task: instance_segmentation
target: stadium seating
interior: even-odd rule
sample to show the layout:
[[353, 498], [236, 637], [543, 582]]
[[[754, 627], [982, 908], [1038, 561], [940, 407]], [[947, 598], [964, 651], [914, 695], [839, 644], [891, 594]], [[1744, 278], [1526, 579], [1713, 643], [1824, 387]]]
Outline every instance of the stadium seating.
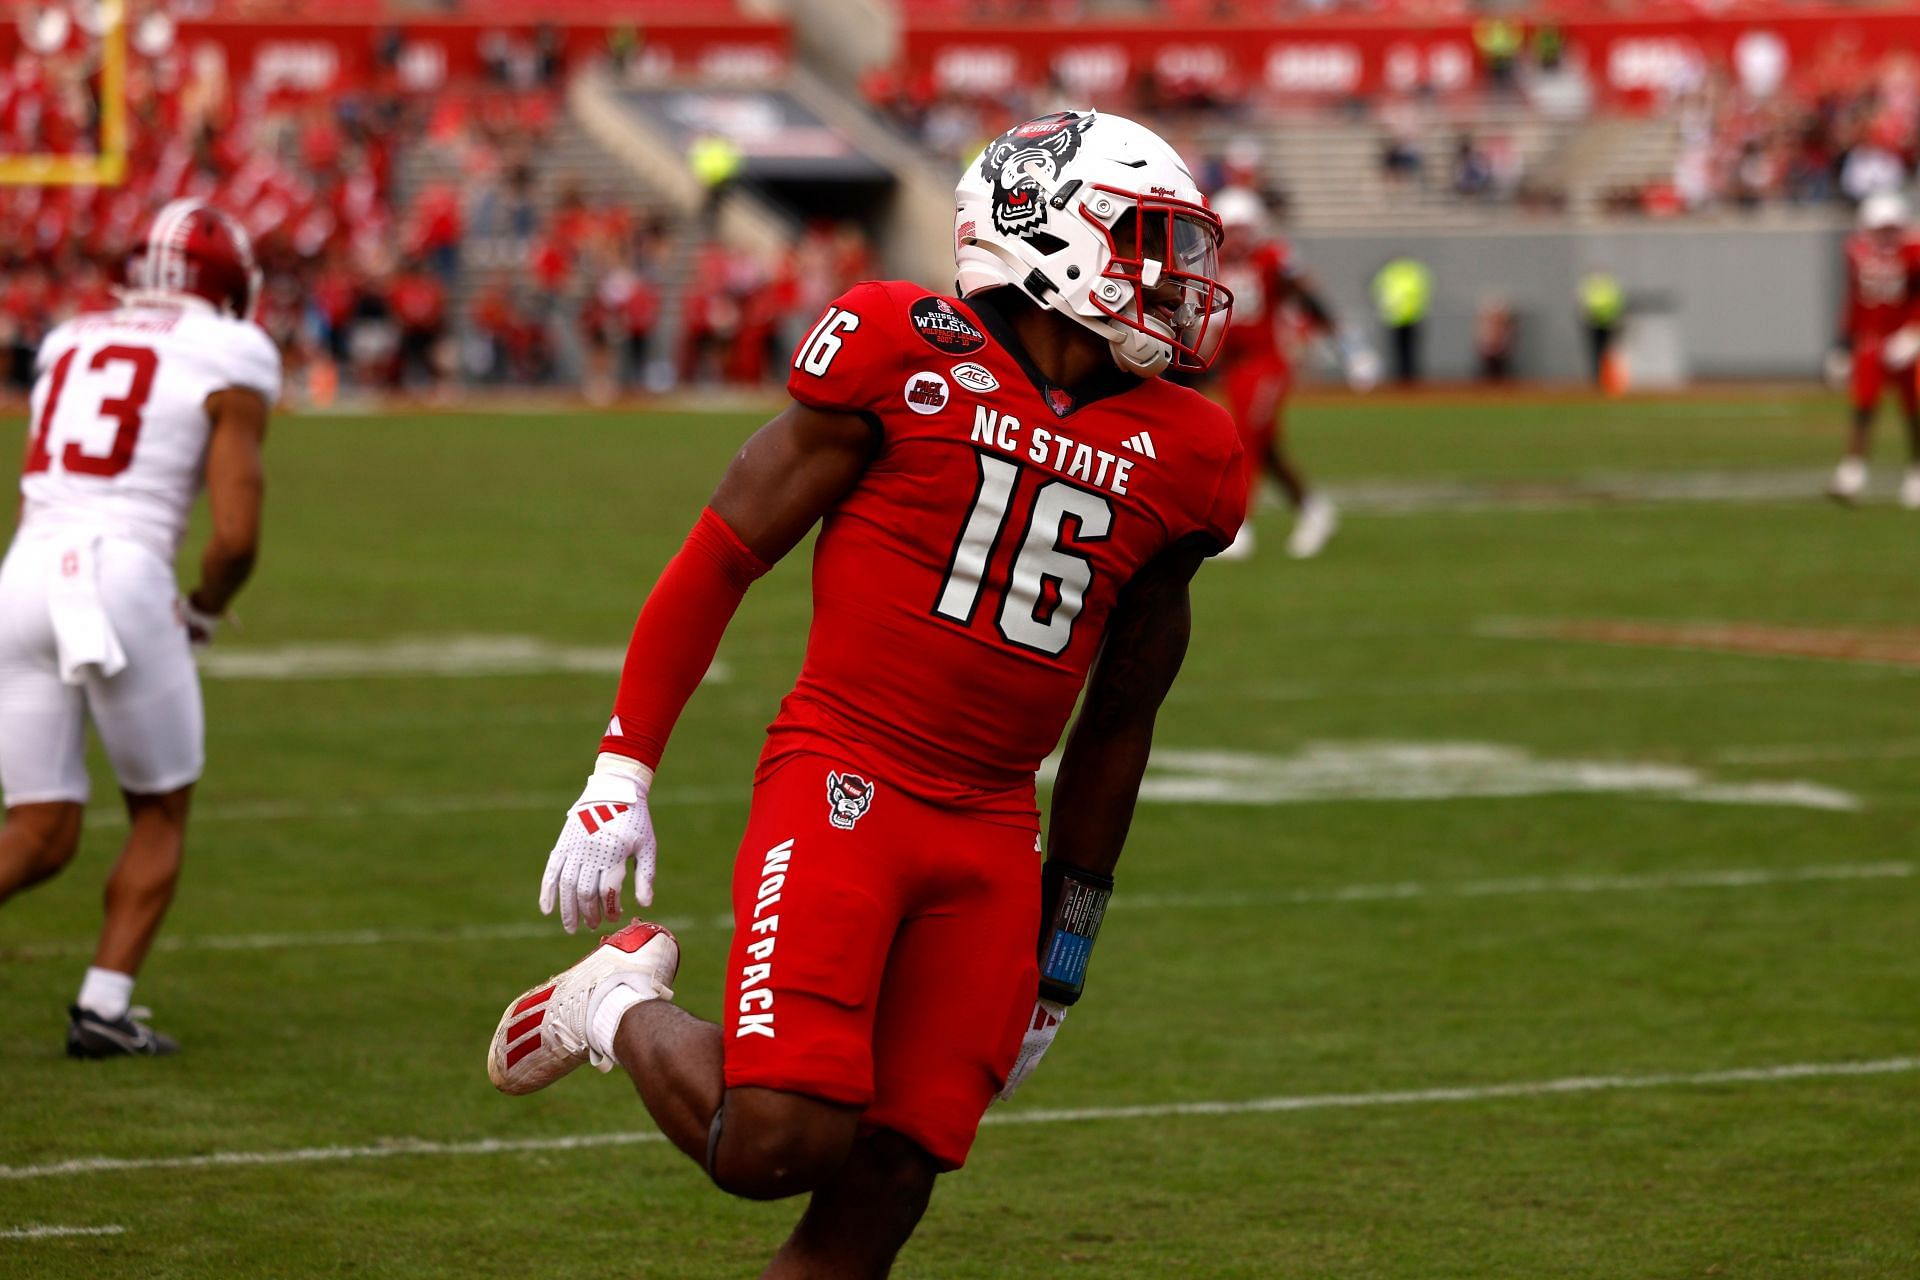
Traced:
[[[205, 194], [245, 215], [270, 278], [262, 318], [323, 396], [342, 382], [431, 391], [454, 380], [589, 381], [599, 388], [770, 377], [767, 355], [826, 286], [872, 252], [832, 225], [793, 228], [794, 247], [774, 260], [709, 238], [702, 220], [639, 177], [571, 119], [568, 77], [594, 61], [630, 62], [688, 12], [667, 0], [620, 0], [618, 26], [588, 0], [339, 0], [329, 19], [365, 25], [364, 47], [343, 48], [322, 84], [296, 59], [266, 82], [240, 79], [243, 50], [207, 51], [260, 30], [308, 39], [310, 8], [284, 0], [196, 0], [177, 40], [136, 32], [126, 90], [131, 134], [125, 187], [0, 187], [0, 340], [17, 391], [31, 350], [59, 315], [110, 300], [107, 289], [142, 218], [174, 194]], [[902, 7], [899, 58], [868, 72], [853, 97], [919, 144], [928, 175], [957, 167], [1000, 122], [1091, 99], [1165, 120], [1213, 178], [1234, 150], [1254, 153], [1260, 178], [1300, 227], [1469, 226], [1511, 217], [1684, 216], [1843, 204], [1912, 170], [1920, 82], [1901, 48], [1863, 47], [1832, 14], [1896, 15], [1884, 7], [1801, 0], [1625, 0], [1486, 5], [1448, 0], [929, 0]], [[21, 48], [0, 69], [0, 154], [85, 153], [94, 119], [88, 64], [73, 41], [46, 57]], [[470, 32], [466, 56], [426, 68], [388, 19]], [[1790, 75], [1737, 40], [1742, 15], [1765, 16], [1798, 45]], [[766, 21], [769, 5], [726, 0], [694, 16], [720, 28]], [[949, 41], [1007, 50], [1005, 63], [942, 62]], [[1214, 66], [1203, 52], [1220, 39], [1266, 51]], [[1515, 24], [1508, 54], [1486, 40], [1488, 13]], [[1081, 90], [1075, 75], [1108, 76], [1108, 91]], [[1298, 59], [1259, 41], [1303, 41]], [[1652, 33], [1623, 49], [1620, 31]]]

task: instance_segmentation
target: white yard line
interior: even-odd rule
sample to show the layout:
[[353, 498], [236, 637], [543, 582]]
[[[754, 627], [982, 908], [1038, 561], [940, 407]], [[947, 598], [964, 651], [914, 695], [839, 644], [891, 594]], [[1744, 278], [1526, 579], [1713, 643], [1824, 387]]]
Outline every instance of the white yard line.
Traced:
[[[1691, 768], [1671, 762], [1541, 760], [1520, 747], [1490, 743], [1365, 741], [1349, 743], [1309, 743], [1287, 756], [1231, 751], [1166, 748], [1155, 751], [1140, 798], [1147, 803], [1203, 803], [1263, 806], [1320, 801], [1440, 800], [1586, 792], [1644, 793], [1712, 803], [1746, 803], [1847, 810], [1860, 807], [1852, 795], [1804, 780], [1717, 782]], [[200, 803], [193, 812], [195, 823], [315, 821], [434, 817], [536, 811], [563, 812], [573, 797], [562, 792], [489, 792], [462, 794], [410, 794], [365, 798], [297, 798]], [[663, 787], [649, 799], [658, 808], [743, 804], [751, 795], [750, 783], [736, 785]], [[125, 814], [105, 801], [85, 814], [89, 823], [111, 827], [125, 825]], [[1049, 756], [1039, 773], [1040, 786], [1051, 786], [1056, 759]]]
[[1811, 508], [1819, 502], [1824, 472], [1758, 469], [1746, 471], [1598, 471], [1559, 476], [1433, 479], [1429, 480], [1357, 479], [1328, 487], [1332, 498], [1348, 512], [1385, 516], [1488, 512], [1551, 512], [1627, 504], [1716, 503], [1803, 503]]
[[990, 1112], [984, 1123], [1010, 1124], [1042, 1124], [1110, 1120], [1282, 1113], [1314, 1110], [1465, 1102], [1672, 1087], [1691, 1087], [1898, 1074], [1920, 1071], [1920, 1058], [1906, 1057], [1869, 1061], [1834, 1063], [1805, 1063], [1693, 1073], [1582, 1076], [1532, 1082], [1365, 1093], [1307, 1095], [1233, 1101], [1214, 1101], [1052, 1110]]
[[[201, 803], [191, 813], [194, 824], [262, 821], [269, 822], [402, 817], [429, 817], [473, 813], [492, 813], [549, 810], [562, 816], [578, 793], [493, 793], [458, 795], [420, 795], [354, 800], [272, 800]], [[739, 786], [664, 788], [648, 801], [653, 808], [691, 807], [747, 801], [752, 789], [749, 781]], [[125, 811], [103, 805], [85, 812], [88, 824], [113, 827], [126, 825]]]
[[[200, 670], [208, 679], [269, 681], [396, 678], [475, 678], [505, 676], [572, 674], [618, 674], [625, 656], [625, 646], [570, 646], [531, 636], [467, 634], [395, 636], [384, 640], [316, 642], [251, 647], [241, 643], [208, 651], [199, 657]], [[725, 683], [730, 674], [724, 663], [715, 662], [703, 678], [706, 683]]]
[[21, 1228], [0, 1229], [0, 1240], [29, 1240], [82, 1237], [117, 1236], [125, 1233], [126, 1229], [123, 1225], [87, 1226], [52, 1225], [30, 1225]]
[[[993, 1110], [982, 1120], [985, 1125], [1025, 1125], [1190, 1117], [1212, 1117], [1465, 1102], [1666, 1088], [1687, 1088], [1904, 1074], [1920, 1070], [1920, 1058], [1904, 1057], [1865, 1061], [1787, 1064], [1702, 1072], [1641, 1075], [1586, 1075], [1539, 1081], [1402, 1090], [1067, 1109]], [[235, 1151], [148, 1158], [83, 1157], [36, 1164], [0, 1165], [0, 1181], [20, 1181], [105, 1173], [188, 1170], [362, 1161], [404, 1156], [453, 1157], [560, 1151], [664, 1143], [657, 1131], [627, 1131], [554, 1137], [449, 1142], [406, 1137], [364, 1145], [310, 1147], [275, 1151]]]
[[1920, 679], [1920, 669], [1877, 665], [1833, 664], [1792, 668], [1678, 672], [1569, 673], [1546, 676], [1495, 676], [1413, 680], [1367, 680], [1230, 684], [1224, 680], [1203, 693], [1203, 682], [1175, 686], [1175, 698], [1186, 703], [1230, 697], [1239, 701], [1300, 702], [1326, 700], [1438, 698], [1558, 692], [1660, 691], [1791, 684], [1804, 685], [1811, 678], [1846, 683]]
[[1913, 878], [1917, 867], [1906, 861], [1865, 864], [1820, 865], [1777, 869], [1725, 869], [1625, 875], [1577, 875], [1470, 880], [1450, 883], [1397, 882], [1266, 893], [1212, 894], [1115, 895], [1108, 908], [1173, 909], [1224, 909], [1238, 907], [1301, 905], [1420, 899], [1455, 899], [1512, 896], [1653, 892], [1706, 888], [1751, 888], [1784, 884]]
[[1920, 738], [1879, 742], [1733, 747], [1723, 748], [1712, 757], [1719, 763], [1739, 765], [1780, 765], [1809, 763], [1893, 760], [1920, 758]]
[[[1696, 889], [1745, 889], [1787, 884], [1912, 879], [1920, 870], [1913, 862], [1891, 861], [1878, 863], [1813, 865], [1785, 868], [1740, 868], [1652, 873], [1636, 875], [1592, 874], [1466, 880], [1451, 882], [1389, 882], [1250, 893], [1210, 894], [1118, 894], [1108, 910], [1211, 910], [1405, 900], [1638, 893]], [[259, 951], [530, 940], [560, 936], [557, 921], [537, 919], [513, 923], [463, 926], [449, 929], [358, 929], [219, 935], [163, 935], [155, 942], [155, 951]], [[90, 939], [0, 949], [0, 955], [17, 960], [90, 955], [95, 943]], [[676, 932], [731, 929], [730, 914], [647, 917]]]

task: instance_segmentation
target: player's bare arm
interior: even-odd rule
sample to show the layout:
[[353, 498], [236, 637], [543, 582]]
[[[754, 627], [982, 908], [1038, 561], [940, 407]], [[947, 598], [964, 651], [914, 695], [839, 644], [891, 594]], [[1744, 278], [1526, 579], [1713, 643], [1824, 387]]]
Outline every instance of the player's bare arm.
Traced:
[[1050, 824], [1050, 855], [1042, 869], [1043, 887], [1038, 939], [1040, 972], [1039, 996], [1017, 1057], [998, 1097], [1009, 1098], [1036, 1068], [1083, 989], [1088, 959], [1110, 895], [1149, 757], [1156, 715], [1182, 664], [1191, 635], [1190, 582], [1206, 556], [1218, 547], [1195, 535], [1173, 545], [1143, 567], [1126, 586], [1117, 603], [1056, 776]]
[[1182, 664], [1190, 639], [1189, 585], [1209, 550], [1202, 539], [1192, 538], [1170, 548], [1142, 569], [1125, 589], [1111, 619], [1101, 654], [1091, 673], [1080, 712], [1067, 741], [1056, 777], [1049, 829], [1050, 859], [1099, 875], [1111, 876], [1121, 856], [1147, 762], [1157, 713]]
[[206, 480], [212, 533], [202, 554], [200, 583], [187, 595], [197, 631], [224, 614], [253, 571], [258, 554], [265, 483], [263, 450], [270, 408], [258, 391], [231, 386], [208, 396], [206, 406], [211, 427], [206, 464]]
[[708, 505], [766, 565], [777, 563], [850, 491], [873, 457], [877, 441], [873, 427], [858, 415], [825, 411], [795, 403], [753, 435], [735, 455]]
[[1318, 286], [1307, 273], [1295, 271], [1285, 277], [1287, 297], [1298, 306], [1313, 331], [1324, 334], [1332, 334], [1336, 329], [1336, 322], [1332, 310], [1326, 303]]

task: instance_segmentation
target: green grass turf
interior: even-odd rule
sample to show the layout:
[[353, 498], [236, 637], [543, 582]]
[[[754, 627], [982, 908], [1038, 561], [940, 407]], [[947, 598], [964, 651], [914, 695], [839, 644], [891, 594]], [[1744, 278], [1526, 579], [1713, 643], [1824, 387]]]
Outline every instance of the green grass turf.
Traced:
[[[1634, 794], [1142, 807], [1085, 1003], [1015, 1108], [1105, 1107], [1887, 1059], [1920, 1051], [1920, 877], [1473, 896], [1446, 887], [1495, 878], [1794, 869], [1920, 859], [1920, 669], [1501, 638], [1487, 621], [1595, 617], [1908, 628], [1920, 625], [1920, 518], [1883, 506], [1846, 512], [1805, 501], [1545, 504], [1350, 516], [1324, 559], [1297, 565], [1276, 554], [1286, 517], [1267, 512], [1264, 557], [1202, 574], [1193, 655], [1160, 724], [1163, 746], [1293, 755], [1311, 743], [1497, 743], [1553, 759], [1688, 766], [1722, 783], [1809, 781], [1853, 793], [1857, 812], [1711, 804]], [[448, 930], [534, 923], [535, 885], [560, 812], [588, 768], [610, 676], [209, 681], [210, 771], [169, 938], [370, 929], [414, 934], [380, 944], [161, 950], [139, 988], [187, 1050], [169, 1062], [68, 1063], [59, 1040], [119, 831], [97, 820], [67, 874], [0, 910], [0, 1163], [642, 1131], [650, 1125], [623, 1081], [588, 1074], [528, 1100], [495, 1095], [481, 1058], [502, 1000], [579, 952], [562, 933], [463, 941]], [[1909, 1277], [1920, 1274], [1920, 1073], [1441, 1103], [991, 1128], [936, 1200], [896, 1273], [905, 1277]], [[231, 653], [316, 642], [482, 634], [614, 647], [751, 417], [563, 414], [287, 419], [273, 432], [267, 551]], [[0, 1232], [33, 1224], [124, 1225], [118, 1237], [0, 1241], [0, 1276], [738, 1276], [756, 1273], [797, 1209], [730, 1202], [664, 1145], [93, 1174], [0, 1182]], [[1327, 401], [1295, 414], [1299, 454], [1329, 484], [1509, 481], [1538, 495], [1604, 472], [1809, 472], [1832, 460], [1841, 412], [1827, 397], [1727, 396], [1665, 403]], [[700, 919], [720, 913], [760, 732], [796, 668], [807, 613], [805, 565], [790, 562], [755, 589], [722, 649], [733, 679], [701, 691], [682, 724], [659, 786], [660, 911]], [[686, 931], [682, 1002], [716, 1013], [725, 933], [708, 922]], [[1288, 894], [1409, 881], [1438, 891], [1398, 900], [1287, 901]], [[1126, 905], [1178, 893], [1191, 905]]]

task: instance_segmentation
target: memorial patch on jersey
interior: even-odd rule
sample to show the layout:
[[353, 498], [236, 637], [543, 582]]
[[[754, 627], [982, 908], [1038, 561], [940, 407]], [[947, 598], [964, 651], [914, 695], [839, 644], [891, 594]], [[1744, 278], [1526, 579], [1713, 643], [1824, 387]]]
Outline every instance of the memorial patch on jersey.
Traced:
[[986, 345], [987, 337], [946, 299], [930, 295], [914, 302], [908, 311], [916, 332], [935, 350], [954, 355], [967, 355], [981, 350]]
[[830, 771], [827, 777], [827, 789], [830, 806], [829, 821], [834, 827], [844, 830], [852, 830], [858, 821], [871, 807], [875, 786], [873, 782], [856, 774]]
[[950, 396], [950, 388], [944, 377], [934, 371], [923, 371], [911, 375], [905, 384], [904, 396], [907, 407], [916, 414], [927, 415], [936, 414], [947, 406]]
[[987, 393], [998, 389], [1000, 385], [993, 373], [978, 363], [968, 362], [952, 367], [951, 374], [954, 380], [967, 390], [977, 393]]

